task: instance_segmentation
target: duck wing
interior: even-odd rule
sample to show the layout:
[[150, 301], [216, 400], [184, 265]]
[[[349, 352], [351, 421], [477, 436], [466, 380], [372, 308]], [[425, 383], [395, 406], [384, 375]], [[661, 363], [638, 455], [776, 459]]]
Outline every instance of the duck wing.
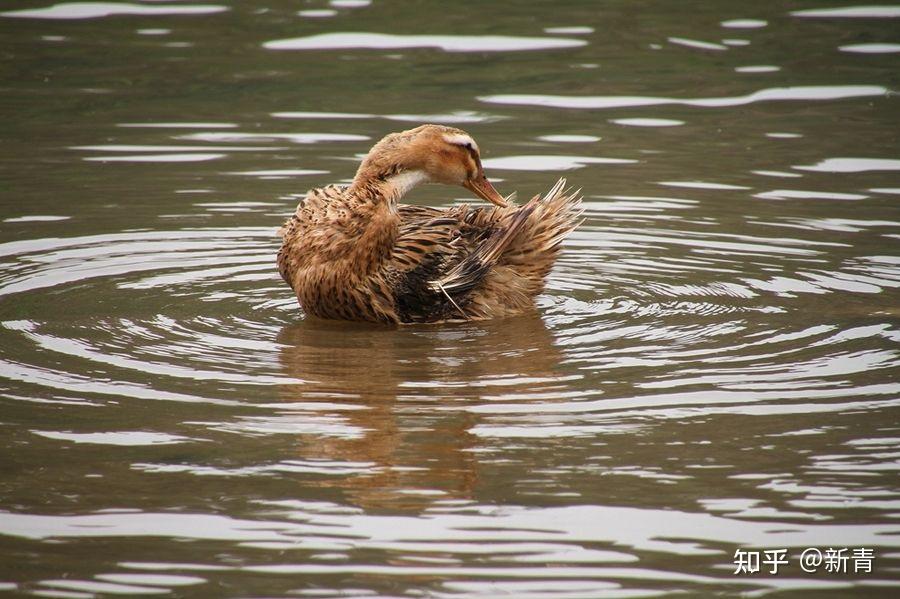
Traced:
[[470, 296], [501, 258], [533, 212], [535, 206], [532, 202], [520, 208], [485, 208], [471, 209], [465, 205], [445, 210], [419, 206], [400, 206], [401, 228], [392, 253], [390, 264], [396, 310], [402, 322], [431, 322], [440, 320], [467, 319], [473, 317], [466, 309]]
[[394, 297], [395, 310], [400, 322], [429, 322], [446, 319], [449, 311], [454, 309], [445, 294], [431, 287], [430, 283], [458, 263], [465, 255], [467, 243], [463, 233], [466, 205], [444, 210], [421, 206], [401, 206], [397, 209], [401, 219], [399, 232], [383, 277], [389, 281]]
[[466, 226], [481, 233], [479, 240], [469, 245], [467, 252], [460, 260], [431, 282], [432, 290], [438, 290], [462, 308], [455, 315], [464, 312], [466, 318], [489, 318], [520, 313], [533, 305], [533, 298], [544, 288], [544, 281], [558, 256], [562, 240], [580, 223], [582, 211], [580, 191], [565, 189], [565, 179], [561, 179], [543, 197], [537, 196], [520, 208], [496, 208], [471, 210], [465, 217]]

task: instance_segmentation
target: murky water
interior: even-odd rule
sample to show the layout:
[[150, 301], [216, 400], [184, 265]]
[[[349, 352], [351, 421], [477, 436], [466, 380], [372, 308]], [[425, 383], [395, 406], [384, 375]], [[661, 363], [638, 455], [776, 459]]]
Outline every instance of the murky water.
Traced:
[[[869, 4], [705, 2], [403, 2], [61, 3], [2, 4], [0, 191], [0, 590], [56, 597], [154, 593], [182, 596], [583, 597], [786, 593], [813, 597], [894, 596], [900, 583], [900, 383], [898, 379], [900, 248], [899, 6]], [[350, 179], [360, 155], [382, 134], [429, 121], [460, 125], [476, 136], [498, 190], [528, 198], [563, 175], [586, 193], [587, 221], [570, 239], [534, 315], [494, 322], [395, 329], [305, 320], [274, 268], [275, 229], [309, 187]], [[736, 575], [735, 551], [787, 550], [779, 571]], [[410, 200], [434, 206], [472, 200], [454, 188], [418, 189]], [[847, 549], [839, 559], [804, 572], [799, 555], [808, 549]]]

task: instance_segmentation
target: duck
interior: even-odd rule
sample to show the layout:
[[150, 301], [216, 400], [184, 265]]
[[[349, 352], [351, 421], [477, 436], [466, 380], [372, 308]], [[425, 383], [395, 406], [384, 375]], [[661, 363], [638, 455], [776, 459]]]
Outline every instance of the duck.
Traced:
[[[396, 325], [493, 319], [517, 315], [534, 309], [535, 297], [541, 292], [566, 236], [579, 225], [582, 212], [580, 191], [567, 190], [562, 178], [544, 196], [536, 195], [521, 207], [499, 193], [485, 176], [478, 145], [470, 134], [454, 127], [429, 124], [387, 135], [369, 150], [349, 185], [332, 184], [310, 190], [277, 232], [283, 243], [277, 255], [277, 268], [306, 314], [322, 319], [375, 322]], [[462, 187], [492, 205], [475, 207], [465, 204], [444, 208], [399, 203], [413, 188], [426, 182]]]

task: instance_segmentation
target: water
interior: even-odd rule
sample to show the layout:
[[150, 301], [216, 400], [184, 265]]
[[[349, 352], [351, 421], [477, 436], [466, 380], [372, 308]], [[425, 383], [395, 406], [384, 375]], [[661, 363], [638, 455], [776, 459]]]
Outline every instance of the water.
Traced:
[[[670, 595], [895, 596], [900, 579], [898, 323], [900, 176], [896, 5], [716, 2], [392, 3], [338, 0], [325, 2], [3, 4], [4, 59], [0, 95], [0, 403], [0, 591], [56, 597], [131, 595], [232, 596], [628, 597]], [[498, 322], [395, 328], [305, 320], [274, 268], [275, 229], [309, 187], [351, 178], [357, 161], [381, 135], [428, 121], [456, 124], [476, 136], [497, 189], [526, 199], [564, 176], [584, 190], [587, 220], [570, 238], [534, 314]], [[804, 572], [798, 558], [807, 548], [874, 551], [871, 573], [854, 559], [844, 572]], [[778, 573], [734, 574], [736, 550], [788, 550]], [[410, 200], [432, 206], [473, 200], [462, 190], [434, 186], [418, 189]]]

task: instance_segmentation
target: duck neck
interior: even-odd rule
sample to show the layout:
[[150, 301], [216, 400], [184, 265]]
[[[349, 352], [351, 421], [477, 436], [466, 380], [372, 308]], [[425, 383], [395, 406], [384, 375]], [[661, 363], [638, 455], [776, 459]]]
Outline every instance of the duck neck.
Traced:
[[351, 195], [358, 199], [357, 210], [364, 216], [365, 226], [353, 239], [352, 247], [348, 249], [348, 256], [355, 269], [366, 275], [379, 268], [389, 259], [400, 228], [400, 219], [397, 207], [398, 201], [412, 188], [428, 180], [424, 172], [419, 170], [410, 170], [398, 172], [389, 175], [381, 174], [368, 177], [362, 169], [357, 175], [349, 189]]
[[390, 169], [376, 171], [360, 169], [353, 181], [350, 190], [377, 203], [384, 201], [390, 206], [396, 207], [397, 202], [416, 186], [429, 181], [429, 177], [423, 170], [415, 169], [406, 169], [402, 170]]
[[385, 195], [391, 198], [394, 202], [398, 201], [414, 188], [421, 184], [429, 181], [428, 175], [422, 170], [406, 170], [388, 177], [384, 180], [383, 187], [385, 190]]

